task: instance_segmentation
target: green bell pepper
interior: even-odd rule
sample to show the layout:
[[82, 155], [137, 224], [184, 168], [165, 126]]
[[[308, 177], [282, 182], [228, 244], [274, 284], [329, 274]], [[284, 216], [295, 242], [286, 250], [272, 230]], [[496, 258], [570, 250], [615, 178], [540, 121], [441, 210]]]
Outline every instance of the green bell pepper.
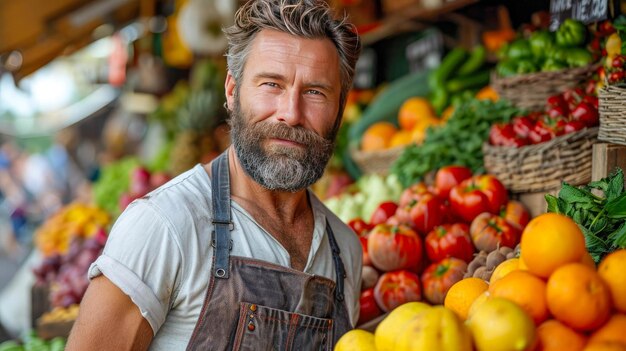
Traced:
[[552, 49], [554, 45], [554, 41], [553, 34], [546, 30], [540, 30], [532, 33], [529, 39], [529, 42], [532, 53], [535, 58], [542, 58], [546, 57], [548, 53]]
[[556, 46], [551, 49], [551, 50], [547, 52], [546, 57], [548, 59], [552, 59], [563, 62], [566, 62], [568, 51], [566, 48]]
[[550, 58], [546, 59], [541, 67], [541, 71], [547, 72], [550, 71], [558, 71], [563, 69], [568, 68], [568, 64], [562, 61], [553, 58]]
[[584, 48], [568, 48], [567, 51], [567, 55], [566, 60], [567, 64], [571, 67], [580, 67], [588, 65], [593, 61], [593, 56], [591, 52]]
[[556, 32], [556, 44], [562, 47], [573, 47], [580, 46], [585, 43], [586, 35], [587, 31], [585, 25], [580, 22], [570, 18], [567, 18], [561, 25]]
[[517, 74], [517, 67], [518, 61], [512, 60], [500, 60], [496, 66], [496, 72], [499, 76], [503, 77], [507, 77], [512, 76]]
[[516, 60], [530, 58], [533, 56], [530, 45], [528, 40], [522, 39], [518, 39], [510, 44], [507, 53], [507, 58]]
[[538, 68], [536, 64], [531, 60], [523, 60], [519, 61], [516, 68], [516, 72], [519, 74], [533, 73], [538, 71]]

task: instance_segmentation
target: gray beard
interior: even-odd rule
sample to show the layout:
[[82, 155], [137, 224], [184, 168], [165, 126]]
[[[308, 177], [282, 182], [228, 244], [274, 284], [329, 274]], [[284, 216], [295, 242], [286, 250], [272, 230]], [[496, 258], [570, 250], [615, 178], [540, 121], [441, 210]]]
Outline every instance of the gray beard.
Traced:
[[[334, 141], [337, 130], [335, 125], [325, 138], [302, 127], [291, 127], [283, 123], [260, 122], [253, 125], [246, 123], [251, 119], [242, 112], [238, 97], [235, 97], [235, 106], [231, 113], [230, 121], [232, 142], [240, 162], [245, 172], [256, 182], [268, 190], [295, 192], [306, 188], [313, 184], [323, 175], [325, 167], [331, 156], [334, 148]], [[263, 141], [269, 138], [278, 138], [297, 142], [305, 146], [304, 148], [271, 146], [264, 150], [262, 145]]]

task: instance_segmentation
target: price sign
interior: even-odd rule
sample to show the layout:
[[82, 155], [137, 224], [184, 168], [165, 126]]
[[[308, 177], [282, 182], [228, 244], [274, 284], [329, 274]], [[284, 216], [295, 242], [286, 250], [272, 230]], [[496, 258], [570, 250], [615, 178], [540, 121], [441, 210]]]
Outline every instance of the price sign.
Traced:
[[443, 39], [441, 35], [438, 31], [432, 31], [426, 36], [407, 45], [405, 52], [409, 67], [410, 72], [415, 72], [437, 67], [440, 63], [443, 50]]
[[588, 23], [600, 21], [606, 19], [608, 14], [608, 4], [609, 0], [551, 0], [550, 5], [551, 21], [550, 26], [550, 30], [555, 31], [565, 19], [572, 18], [580, 21], [586, 24]]
[[361, 53], [360, 57], [357, 61], [355, 69], [355, 76], [353, 80], [353, 86], [358, 89], [370, 89], [375, 88], [376, 84], [377, 70], [377, 55], [375, 51], [371, 48], [364, 48]]

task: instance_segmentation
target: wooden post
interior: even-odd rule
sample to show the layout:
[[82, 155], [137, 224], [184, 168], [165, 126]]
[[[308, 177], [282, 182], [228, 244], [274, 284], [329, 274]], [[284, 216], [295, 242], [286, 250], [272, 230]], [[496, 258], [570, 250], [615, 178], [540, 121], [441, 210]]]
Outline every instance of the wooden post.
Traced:
[[613, 144], [607, 143], [598, 143], [593, 145], [592, 160], [592, 181], [596, 181], [606, 177], [618, 167], [619, 167], [624, 171], [626, 171], [626, 145]]

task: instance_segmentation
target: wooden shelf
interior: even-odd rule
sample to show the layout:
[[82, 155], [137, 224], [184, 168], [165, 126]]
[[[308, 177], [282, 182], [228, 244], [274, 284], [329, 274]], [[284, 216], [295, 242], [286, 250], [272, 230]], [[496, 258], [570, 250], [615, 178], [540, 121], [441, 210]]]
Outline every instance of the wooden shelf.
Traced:
[[442, 5], [435, 7], [425, 7], [421, 1], [417, 0], [410, 4], [391, 13], [385, 16], [380, 25], [375, 29], [363, 34], [361, 38], [364, 45], [368, 45], [407, 28], [407, 24], [413, 20], [429, 20], [478, 2], [478, 0], [442, 0]]

